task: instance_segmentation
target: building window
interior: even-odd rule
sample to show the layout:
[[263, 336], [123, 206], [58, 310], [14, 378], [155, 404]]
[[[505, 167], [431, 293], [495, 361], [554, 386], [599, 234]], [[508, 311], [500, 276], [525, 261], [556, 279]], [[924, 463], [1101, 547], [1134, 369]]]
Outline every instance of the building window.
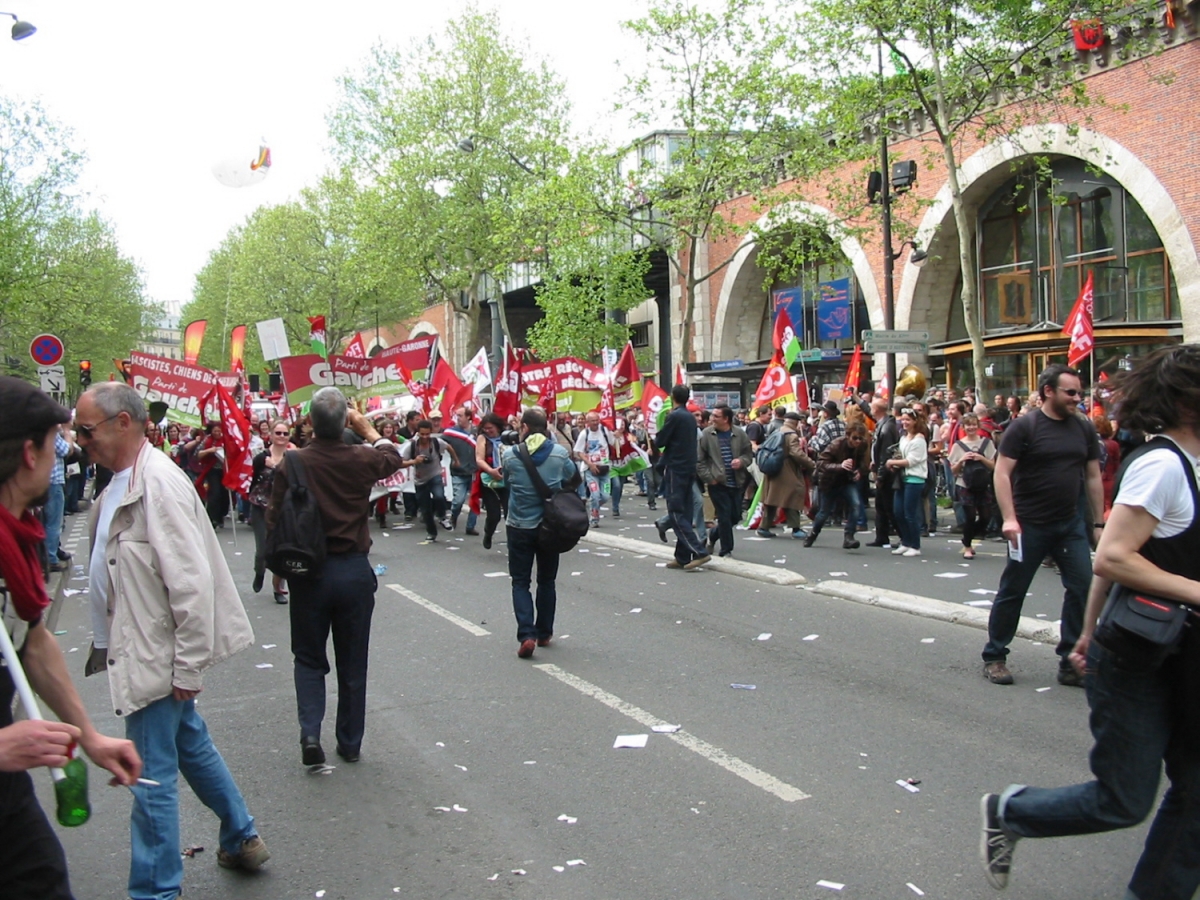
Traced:
[[1140, 205], [1111, 178], [1086, 167], [1079, 159], [1060, 159], [1051, 164], [1051, 179], [1017, 176], [996, 192], [981, 208], [977, 233], [984, 332], [995, 333], [1064, 323], [1089, 273], [1093, 278], [1095, 322], [1159, 322], [1178, 318], [1176, 288], [1162, 242]]
[[643, 348], [651, 346], [651, 322], [644, 322], [642, 323], [634, 324], [630, 326], [630, 338], [632, 345], [635, 349]]

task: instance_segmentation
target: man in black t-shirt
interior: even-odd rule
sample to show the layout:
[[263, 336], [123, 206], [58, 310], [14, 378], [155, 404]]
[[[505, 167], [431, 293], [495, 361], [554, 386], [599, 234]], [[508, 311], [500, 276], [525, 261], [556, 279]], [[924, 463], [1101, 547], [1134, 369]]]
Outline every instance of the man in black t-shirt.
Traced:
[[693, 505], [693, 484], [696, 478], [698, 455], [698, 423], [687, 408], [690, 392], [686, 385], [675, 385], [671, 392], [673, 407], [653, 441], [662, 453], [661, 465], [663, 470], [664, 491], [670, 524], [677, 537], [674, 560], [667, 564], [667, 568], [695, 570], [712, 559], [704, 541], [699, 538], [692, 524]]
[[1093, 425], [1075, 411], [1082, 394], [1078, 371], [1063, 365], [1051, 365], [1040, 375], [1038, 384], [1043, 406], [1010, 423], [1001, 440], [993, 481], [1010, 553], [990, 614], [987, 644], [983, 650], [984, 674], [993, 684], [1012, 684], [1013, 678], [1005, 663], [1009, 645], [1016, 632], [1025, 595], [1042, 560], [1049, 554], [1058, 565], [1065, 592], [1060, 628], [1058, 683], [1082, 687], [1082, 678], [1068, 662], [1068, 655], [1080, 635], [1085, 602], [1091, 578], [1090, 543], [1081, 506], [1085, 491], [1096, 528], [1103, 528], [1103, 502], [1098, 441]]

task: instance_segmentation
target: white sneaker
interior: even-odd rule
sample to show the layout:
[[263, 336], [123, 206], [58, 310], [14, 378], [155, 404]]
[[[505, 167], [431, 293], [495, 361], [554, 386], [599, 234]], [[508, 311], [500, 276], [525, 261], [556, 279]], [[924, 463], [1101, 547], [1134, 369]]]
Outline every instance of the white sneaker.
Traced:
[[905, 557], [916, 557], [921, 555], [921, 551], [917, 549], [913, 548], [905, 548], [901, 555]]
[[909, 549], [902, 544], [901, 544], [891, 551], [891, 555], [902, 555]]

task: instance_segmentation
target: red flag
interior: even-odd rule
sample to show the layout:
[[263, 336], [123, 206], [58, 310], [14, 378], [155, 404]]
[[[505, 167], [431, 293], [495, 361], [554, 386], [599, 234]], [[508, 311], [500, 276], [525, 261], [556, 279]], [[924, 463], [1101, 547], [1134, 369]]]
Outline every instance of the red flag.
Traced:
[[232, 329], [230, 337], [230, 372], [244, 373], [244, 353], [247, 325], [239, 325]]
[[638, 405], [642, 398], [642, 384], [641, 375], [636, 362], [632, 342], [627, 342], [611, 375], [615, 406], [623, 409], [632, 406]]
[[810, 404], [809, 397], [809, 390], [806, 378], [802, 377], [796, 383], [795, 391], [798, 410], [803, 411], [809, 409]]
[[669, 396], [654, 380], [647, 380], [644, 385], [641, 406], [649, 430], [653, 424], [653, 430], [657, 432], [657, 425], [661, 411], [669, 406], [668, 400]]
[[754, 406], [785, 404], [794, 399], [794, 391], [791, 379], [777, 352], [772, 357], [756, 390], [754, 400]]
[[1068, 365], [1073, 367], [1091, 354], [1094, 348], [1093, 315], [1094, 284], [1093, 272], [1089, 270], [1087, 278], [1063, 329], [1063, 334], [1070, 338], [1068, 357]]
[[861, 345], [855, 344], [854, 352], [851, 359], [843, 389], [844, 393], [849, 394], [851, 390], [857, 392], [861, 379]]
[[521, 385], [521, 363], [519, 355], [506, 340], [504, 360], [495, 385], [495, 397], [492, 411], [503, 418], [516, 414], [520, 409]]
[[352, 340], [347, 345], [343, 354], [344, 356], [352, 358], [366, 358], [366, 354], [365, 345], [360, 331], [358, 332]]
[[435, 402], [439, 403], [447, 420], [454, 409], [473, 396], [472, 388], [463, 384], [447, 361], [439, 356], [434, 369], [434, 373], [424, 400], [424, 406], [426, 413], [431, 411]]
[[221, 482], [227, 488], [243, 493], [248, 492], [253, 470], [250, 448], [250, 426], [245, 416], [237, 406], [228, 390], [218, 382], [207, 400], [212, 399], [219, 414], [222, 432], [222, 441], [225, 458], [225, 470]]
[[201, 319], [191, 322], [184, 328], [183, 337], [183, 345], [184, 361], [190, 365], [196, 365], [200, 353], [203, 339], [208, 320]]
[[687, 385], [687, 375], [686, 366], [682, 363], [678, 363], [676, 366], [674, 384], [680, 384]]
[[602, 389], [599, 410], [601, 424], [611, 430], [615, 429], [616, 425], [615, 406], [614, 394], [612, 386], [611, 379], [608, 379]]

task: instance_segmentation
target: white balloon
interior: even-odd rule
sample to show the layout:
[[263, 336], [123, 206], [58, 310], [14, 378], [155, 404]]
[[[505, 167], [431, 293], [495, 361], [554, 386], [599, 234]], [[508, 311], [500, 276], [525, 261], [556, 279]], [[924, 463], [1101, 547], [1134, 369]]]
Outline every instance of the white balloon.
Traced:
[[213, 165], [212, 172], [217, 181], [228, 187], [239, 188], [259, 183], [267, 177], [271, 164], [270, 148], [262, 144], [257, 154], [248, 154], [224, 159]]

